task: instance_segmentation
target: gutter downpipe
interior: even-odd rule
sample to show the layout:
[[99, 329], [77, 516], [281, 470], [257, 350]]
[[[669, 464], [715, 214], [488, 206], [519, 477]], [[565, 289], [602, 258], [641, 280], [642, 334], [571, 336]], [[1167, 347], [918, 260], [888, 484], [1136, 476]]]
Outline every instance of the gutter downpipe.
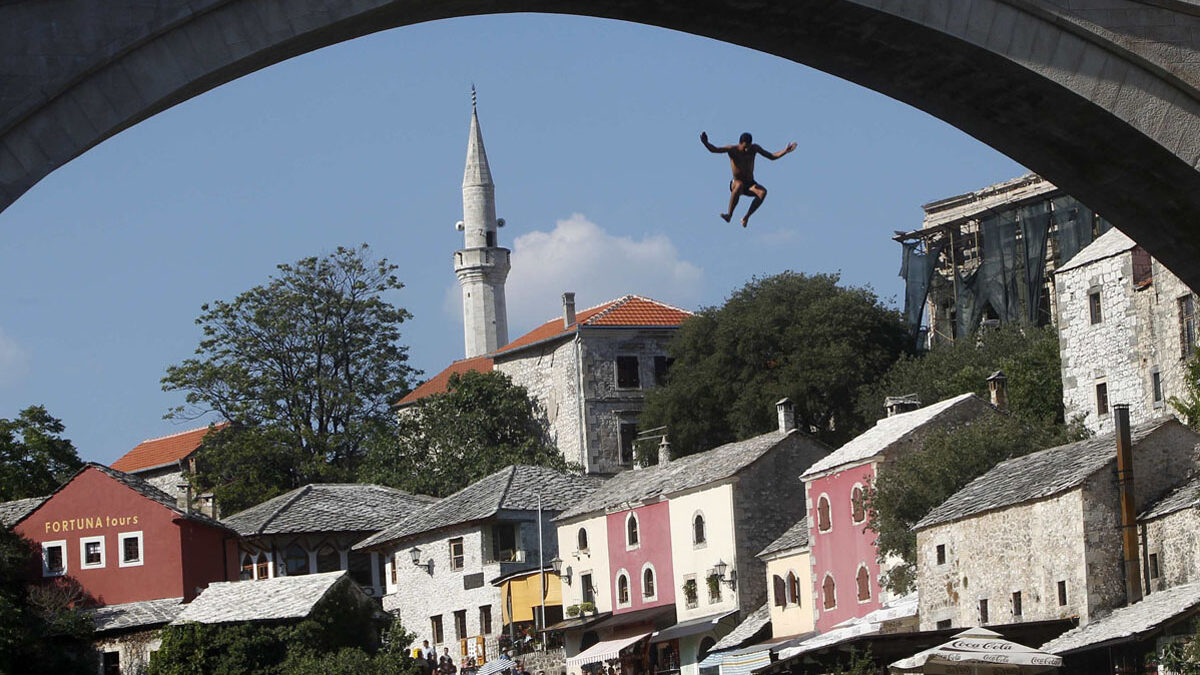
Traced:
[[1129, 409], [1127, 404], [1115, 404], [1113, 408], [1114, 422], [1117, 444], [1117, 485], [1119, 493], [1125, 581], [1127, 596], [1127, 604], [1133, 604], [1141, 600], [1143, 591], [1140, 576], [1138, 531], [1136, 520], [1132, 447], [1129, 419]]

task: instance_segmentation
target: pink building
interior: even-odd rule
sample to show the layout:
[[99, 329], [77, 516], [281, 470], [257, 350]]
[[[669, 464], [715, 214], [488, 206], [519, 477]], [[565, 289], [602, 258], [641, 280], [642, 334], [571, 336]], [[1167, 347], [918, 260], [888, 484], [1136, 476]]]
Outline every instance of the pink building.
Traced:
[[614, 615], [647, 608], [674, 604], [675, 598], [673, 579], [669, 502], [663, 501], [607, 514], [606, 519], [609, 559], [611, 598]]
[[[816, 621], [816, 630], [825, 632], [846, 619], [864, 616], [890, 599], [880, 585], [880, 576], [888, 570], [878, 562], [875, 533], [869, 529], [863, 498], [881, 466], [908, 452], [919, 449], [929, 431], [965, 422], [995, 412], [995, 408], [973, 394], [965, 394], [912, 411], [917, 402], [902, 398], [889, 407], [889, 414], [870, 429], [811, 466], [803, 475], [809, 520]], [[910, 411], [902, 412], [905, 403], [910, 403]]]

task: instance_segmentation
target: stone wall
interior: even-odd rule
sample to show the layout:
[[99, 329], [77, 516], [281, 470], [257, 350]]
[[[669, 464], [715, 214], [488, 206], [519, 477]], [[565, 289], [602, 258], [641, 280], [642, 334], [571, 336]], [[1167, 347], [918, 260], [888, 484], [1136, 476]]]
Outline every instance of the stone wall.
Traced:
[[[92, 644], [98, 659], [102, 659], [105, 652], [118, 652], [120, 672], [124, 675], [140, 675], [147, 672], [151, 655], [161, 647], [161, 628], [154, 629], [100, 637], [94, 640]], [[29, 664], [32, 670], [33, 664]]]
[[[1156, 591], [1200, 580], [1200, 512], [1194, 507], [1189, 507], [1142, 523], [1146, 551], [1142, 558], [1144, 565], [1151, 554], [1157, 556], [1158, 576], [1150, 579], [1150, 592]], [[1147, 570], [1143, 569], [1143, 580], [1147, 575]]]
[[550, 441], [555, 444], [566, 460], [586, 467], [580, 426], [581, 410], [579, 391], [580, 376], [577, 339], [570, 339], [526, 348], [511, 357], [502, 356], [495, 358], [495, 369], [505, 373], [517, 384], [526, 388], [530, 397], [537, 403], [544, 418]]

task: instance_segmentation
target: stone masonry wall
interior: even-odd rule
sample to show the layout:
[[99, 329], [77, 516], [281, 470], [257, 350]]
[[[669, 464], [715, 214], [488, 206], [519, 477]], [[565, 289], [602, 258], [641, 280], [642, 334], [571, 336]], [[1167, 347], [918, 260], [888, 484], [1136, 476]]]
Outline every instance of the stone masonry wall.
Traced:
[[1146, 550], [1142, 558], [1144, 564], [1151, 553], [1157, 556], [1159, 577], [1150, 579], [1150, 588], [1152, 592], [1200, 580], [1200, 511], [1193, 507], [1183, 509], [1143, 523], [1144, 538]]
[[545, 419], [550, 438], [567, 461], [586, 466], [580, 429], [581, 409], [579, 394], [579, 366], [577, 356], [578, 345], [576, 340], [568, 340], [520, 350], [519, 358], [496, 359], [495, 368], [509, 376], [517, 384], [526, 388], [531, 398], [538, 404]]

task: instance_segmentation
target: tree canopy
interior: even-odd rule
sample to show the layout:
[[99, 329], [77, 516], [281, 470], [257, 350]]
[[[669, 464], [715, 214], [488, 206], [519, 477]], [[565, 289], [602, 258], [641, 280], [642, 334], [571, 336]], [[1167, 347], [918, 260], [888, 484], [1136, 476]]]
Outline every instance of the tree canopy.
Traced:
[[393, 486], [413, 492], [438, 496], [448, 495], [481, 478], [512, 464], [540, 465], [565, 470], [571, 469], [556, 448], [547, 439], [540, 411], [523, 387], [514, 384], [508, 376], [497, 371], [483, 373], [471, 371], [450, 376], [447, 392], [423, 398], [396, 416], [392, 433], [379, 435], [368, 452], [360, 474], [360, 480]]
[[794, 402], [797, 425], [836, 446], [862, 430], [865, 421], [855, 406], [859, 388], [883, 375], [911, 342], [898, 312], [884, 306], [870, 289], [840, 286], [838, 275], [787, 272], [772, 276], [753, 279], [720, 306], [706, 308], [684, 322], [668, 348], [674, 360], [668, 384], [648, 391], [639, 427], [667, 426], [673, 452], [686, 455], [768, 431], [776, 426], [774, 403], [785, 396]]
[[391, 402], [407, 391], [412, 371], [407, 364], [407, 348], [400, 344], [400, 326], [411, 315], [388, 301], [384, 295], [404, 287], [393, 274], [397, 267], [384, 260], [371, 260], [366, 244], [356, 249], [339, 247], [334, 253], [278, 266], [278, 275], [232, 299], [203, 305], [197, 322], [204, 334], [194, 357], [169, 367], [162, 383], [164, 391], [186, 391], [186, 405], [172, 410], [170, 416], [193, 418], [214, 413], [231, 422], [230, 426], [206, 439], [206, 452], [197, 480], [199, 488], [213, 491], [223, 508], [236, 510], [309, 482], [344, 479], [353, 476], [368, 440], [380, 431]]
[[64, 427], [60, 420], [50, 415], [44, 407], [35, 405], [22, 410], [16, 419], [0, 419], [0, 501], [5, 501], [47, 495], [84, 465], [70, 440], [61, 437]]

